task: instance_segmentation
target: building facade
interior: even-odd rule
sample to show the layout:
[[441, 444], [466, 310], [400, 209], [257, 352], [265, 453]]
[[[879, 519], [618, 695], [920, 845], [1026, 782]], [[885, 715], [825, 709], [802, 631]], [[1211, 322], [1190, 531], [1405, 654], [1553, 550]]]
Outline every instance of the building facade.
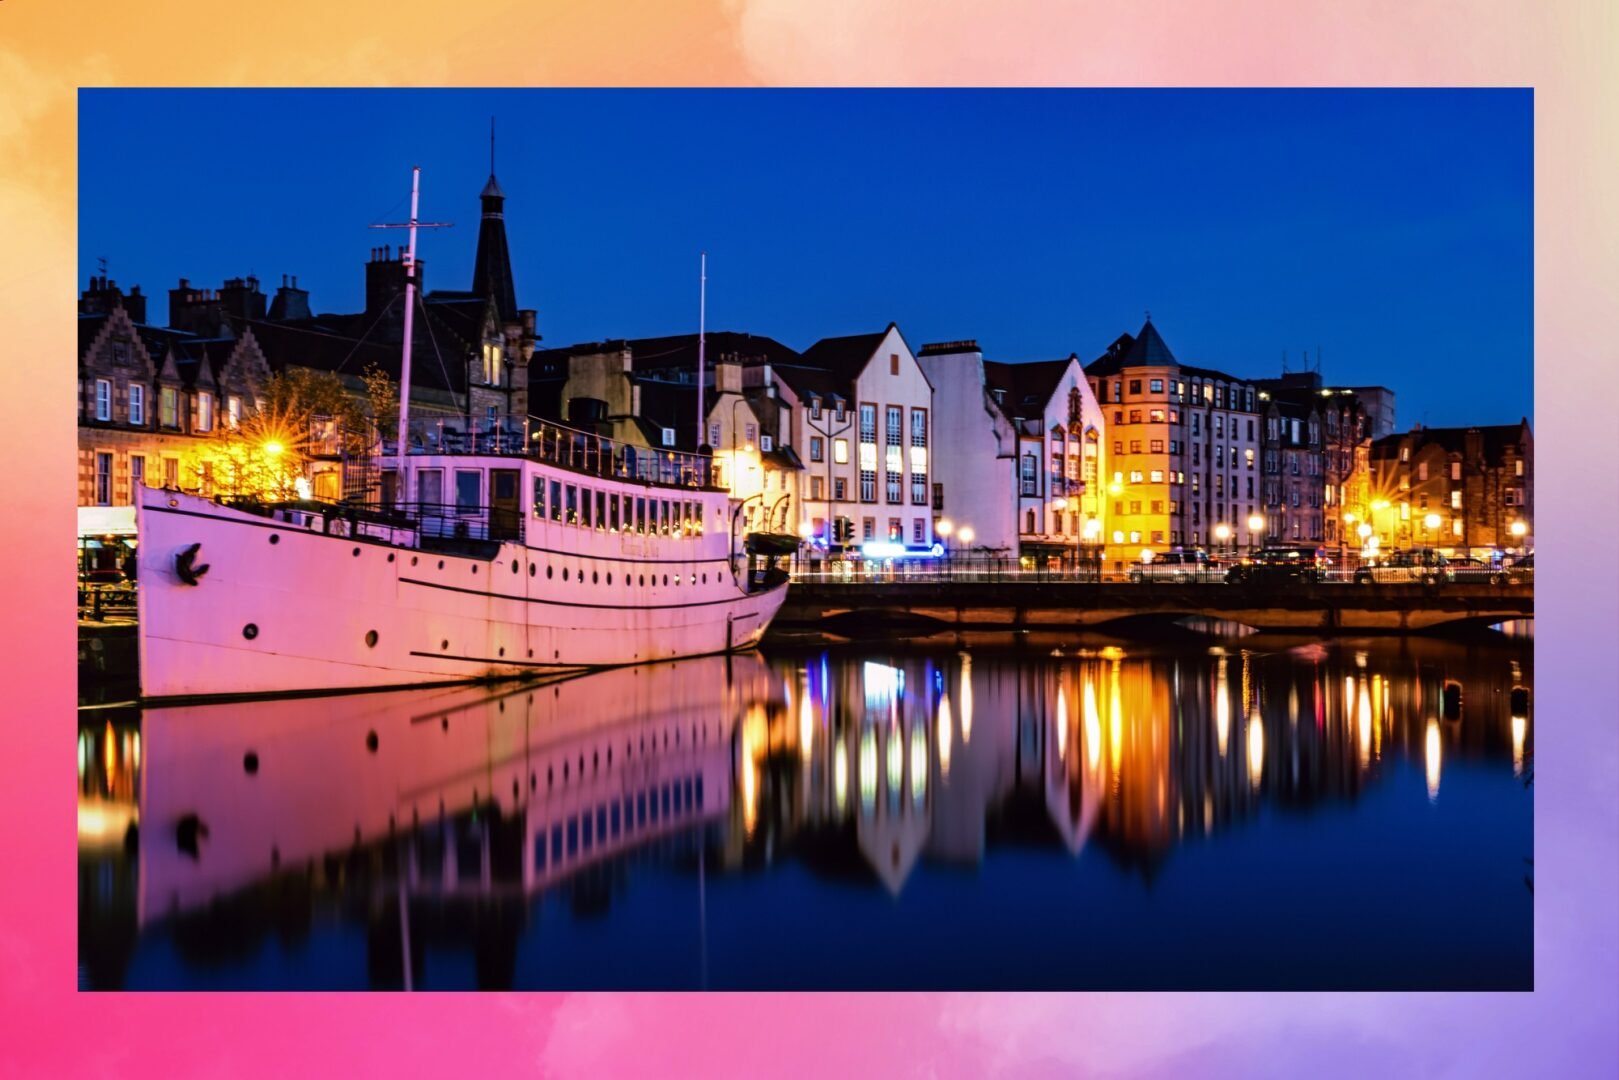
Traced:
[[1150, 552], [1199, 547], [1229, 551], [1263, 542], [1259, 462], [1260, 438], [1257, 391], [1253, 383], [1216, 370], [1180, 364], [1149, 318], [1138, 335], [1124, 334], [1084, 370], [1103, 414], [1111, 452], [1105, 558], [1117, 568]]
[[992, 363], [985, 365], [992, 398], [1011, 424], [1016, 438], [1013, 486], [1020, 558], [1036, 563], [1050, 559], [1065, 560], [1098, 553], [1105, 537], [1105, 498], [1101, 483], [1109, 456], [1105, 447], [1103, 415], [1076, 355], [1066, 359], [1018, 364]]
[[[948, 438], [933, 440], [934, 531], [954, 550], [973, 549], [1006, 556], [1018, 553], [1019, 535], [1015, 481], [1019, 439], [1014, 423], [995, 398], [981, 351], [974, 340], [924, 344], [916, 356], [932, 386], [935, 430], [950, 433]], [[961, 534], [971, 539], [963, 544]]]
[[1483, 555], [1492, 552], [1532, 550], [1534, 533], [1533, 436], [1527, 417], [1517, 424], [1463, 428], [1414, 428], [1409, 432], [1376, 439], [1370, 447], [1371, 484], [1365, 513], [1381, 548], [1434, 547], [1445, 553]]
[[[117, 285], [100, 277], [93, 280], [80, 305], [78, 369], [78, 505], [87, 506], [133, 505], [136, 490], [143, 486], [212, 493], [216, 484], [226, 482], [229, 463], [217, 438], [221, 429], [238, 424], [247, 411], [257, 408], [270, 369], [257, 341], [250, 334], [239, 338], [201, 338], [194, 334], [143, 325], [128, 308], [109, 301]], [[144, 316], [144, 299], [131, 306]]]
[[1265, 519], [1264, 538], [1267, 543], [1320, 545], [1326, 537], [1324, 528], [1326, 488], [1322, 418], [1311, 398], [1275, 397], [1262, 403], [1262, 514]]

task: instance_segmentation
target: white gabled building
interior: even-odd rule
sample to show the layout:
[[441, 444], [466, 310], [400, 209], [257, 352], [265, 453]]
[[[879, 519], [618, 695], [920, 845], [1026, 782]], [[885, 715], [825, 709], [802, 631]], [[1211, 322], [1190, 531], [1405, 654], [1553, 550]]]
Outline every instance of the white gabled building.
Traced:
[[[933, 386], [896, 325], [875, 333], [820, 339], [790, 363], [772, 363], [769, 377], [783, 385], [778, 394], [782, 401], [797, 406], [799, 422], [793, 425], [794, 450], [806, 469], [800, 478], [799, 531], [832, 553], [878, 541], [925, 548], [933, 543], [934, 443]], [[843, 520], [853, 536], [840, 543], [834, 525]]]
[[1076, 355], [1060, 360], [1023, 363], [985, 363], [989, 393], [1016, 430], [1017, 443], [1014, 479], [1019, 555], [1029, 559], [1071, 559], [1082, 552], [1090, 556], [1104, 540], [1106, 503], [1103, 480], [1108, 464], [1103, 415]]
[[934, 426], [946, 436], [934, 439], [934, 528], [957, 553], [975, 550], [1015, 556], [1019, 542], [1014, 488], [1018, 438], [1011, 420], [996, 402], [986, 378], [983, 355], [975, 340], [924, 344], [916, 357], [933, 388]]

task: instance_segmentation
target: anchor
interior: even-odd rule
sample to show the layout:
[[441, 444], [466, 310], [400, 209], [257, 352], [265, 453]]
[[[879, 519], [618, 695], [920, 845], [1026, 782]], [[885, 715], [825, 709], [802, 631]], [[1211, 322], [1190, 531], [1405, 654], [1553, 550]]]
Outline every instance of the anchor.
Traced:
[[199, 578], [209, 570], [209, 564], [195, 566], [194, 562], [200, 549], [200, 542], [191, 545], [176, 556], [176, 572], [181, 581], [189, 585], [195, 586], [199, 584]]

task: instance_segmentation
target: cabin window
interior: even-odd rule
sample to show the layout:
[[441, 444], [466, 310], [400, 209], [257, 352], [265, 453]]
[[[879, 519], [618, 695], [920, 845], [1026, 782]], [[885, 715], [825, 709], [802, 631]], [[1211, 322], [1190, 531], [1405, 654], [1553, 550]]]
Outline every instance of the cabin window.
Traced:
[[670, 504], [669, 500], [661, 500], [660, 519], [660, 534], [667, 536], [670, 532], [670, 527], [672, 519]]
[[566, 503], [565, 522], [570, 525], [577, 525], [579, 521], [578, 488], [574, 485], [566, 485]]
[[552, 480], [549, 483], [549, 508], [551, 520], [561, 522], [563, 510], [562, 499], [562, 485], [560, 481]]
[[625, 494], [622, 499], [621, 530], [626, 533], [631, 532], [633, 528], [633, 505], [632, 498]]
[[605, 492], [597, 491], [595, 495], [596, 506], [595, 515], [595, 525], [598, 530], [605, 530], [607, 523], [607, 515], [606, 508], [608, 497]]
[[588, 528], [592, 527], [592, 491], [587, 488], [581, 488], [581, 508], [580, 521], [583, 527]]
[[546, 483], [544, 478], [536, 475], [533, 480], [533, 506], [532, 513], [534, 518], [543, 519], [545, 515], [545, 491]]
[[417, 502], [425, 508], [437, 509], [443, 501], [442, 490], [442, 470], [422, 470], [417, 475]]
[[618, 532], [620, 528], [620, 500], [618, 496], [610, 496], [608, 499], [608, 505], [610, 513], [610, 528], [612, 532]]
[[456, 470], [455, 476], [456, 492], [456, 511], [460, 514], [474, 514], [480, 509], [481, 473], [477, 470]]
[[636, 497], [635, 502], [635, 532], [643, 535], [646, 531], [646, 501], [644, 497]]

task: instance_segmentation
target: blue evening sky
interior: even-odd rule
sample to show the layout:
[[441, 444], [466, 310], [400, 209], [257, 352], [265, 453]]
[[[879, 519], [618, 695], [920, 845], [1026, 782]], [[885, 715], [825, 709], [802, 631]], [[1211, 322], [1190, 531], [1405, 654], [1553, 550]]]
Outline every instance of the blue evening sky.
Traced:
[[1095, 358], [1118, 333], [1138, 331], [1146, 309], [1180, 360], [1259, 378], [1320, 349], [1329, 383], [1380, 383], [1396, 390], [1399, 426], [1512, 422], [1532, 409], [1532, 96], [1528, 90], [1233, 91], [993, 90], [543, 90], [83, 90], [80, 97], [80, 288], [104, 255], [112, 278], [151, 294], [150, 321], [166, 320], [166, 291], [182, 276], [203, 287], [253, 272], [270, 294], [284, 273], [297, 275], [317, 311], [363, 308], [363, 264], [372, 245], [404, 239], [366, 226], [408, 216], [409, 166], [423, 166], [423, 218], [456, 224], [421, 237], [427, 287], [469, 288], [483, 184], [489, 172], [488, 117], [498, 116], [498, 162], [520, 306], [536, 308], [545, 345], [696, 330], [699, 250], [709, 251], [708, 327], [764, 333], [800, 349], [820, 337], [900, 326], [910, 343], [976, 337], [991, 359]]

